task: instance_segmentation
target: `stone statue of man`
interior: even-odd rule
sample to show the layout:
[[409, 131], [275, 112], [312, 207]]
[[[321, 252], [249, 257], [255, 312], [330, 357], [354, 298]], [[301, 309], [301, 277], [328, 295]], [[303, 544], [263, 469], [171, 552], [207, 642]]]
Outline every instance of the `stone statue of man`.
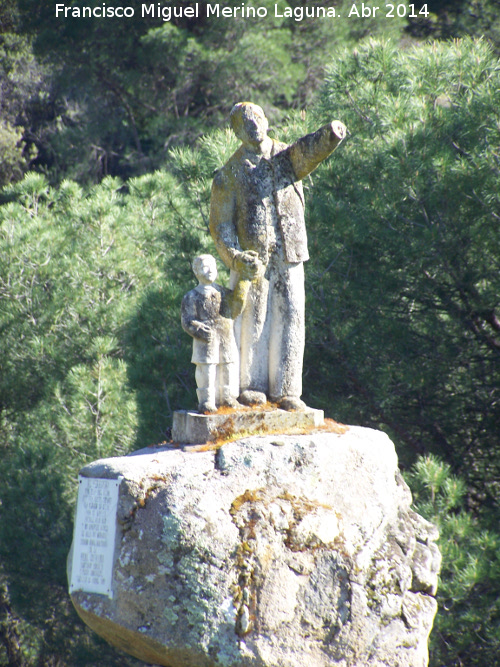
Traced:
[[303, 262], [309, 258], [304, 217], [304, 198], [301, 180], [329, 156], [345, 136], [346, 128], [341, 122], [335, 121], [289, 145], [273, 140], [267, 134], [268, 122], [260, 106], [245, 102], [233, 106], [230, 117], [232, 129], [243, 144], [215, 175], [212, 188], [210, 218], [210, 230], [221, 258], [231, 272], [231, 284], [235, 284], [243, 270], [253, 274], [252, 286], [238, 326], [240, 357], [240, 402], [248, 405], [264, 403], [268, 398], [286, 410], [302, 410], [306, 407], [301, 399], [303, 354], [305, 341], [305, 303]]

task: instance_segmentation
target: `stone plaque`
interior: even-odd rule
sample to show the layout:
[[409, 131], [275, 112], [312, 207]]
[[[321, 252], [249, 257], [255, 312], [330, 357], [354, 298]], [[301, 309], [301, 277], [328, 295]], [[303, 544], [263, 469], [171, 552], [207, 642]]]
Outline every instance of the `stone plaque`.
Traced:
[[80, 476], [74, 535], [70, 593], [80, 591], [103, 594], [112, 598], [112, 576], [116, 531], [116, 517], [119, 488], [122, 477], [115, 479], [108, 479], [88, 478]]

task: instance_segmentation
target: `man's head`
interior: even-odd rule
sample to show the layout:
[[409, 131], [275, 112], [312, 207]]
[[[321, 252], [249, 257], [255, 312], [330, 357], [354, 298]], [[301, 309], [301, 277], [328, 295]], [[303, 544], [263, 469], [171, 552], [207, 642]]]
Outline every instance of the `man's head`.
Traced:
[[201, 284], [210, 284], [214, 282], [217, 277], [217, 267], [215, 258], [209, 254], [203, 254], [194, 258], [192, 265], [193, 272]]
[[249, 102], [243, 102], [235, 105], [230, 114], [231, 127], [236, 135], [244, 144], [257, 145], [261, 144], [267, 137], [268, 123], [267, 119], [262, 108]]

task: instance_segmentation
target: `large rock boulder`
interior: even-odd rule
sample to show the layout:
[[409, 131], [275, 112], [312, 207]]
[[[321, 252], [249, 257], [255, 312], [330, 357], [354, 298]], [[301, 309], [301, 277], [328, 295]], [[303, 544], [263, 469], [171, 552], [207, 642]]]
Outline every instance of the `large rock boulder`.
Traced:
[[96, 461], [83, 469], [82, 476], [113, 479], [122, 476], [118, 504], [118, 529], [113, 577], [113, 598], [78, 591], [72, 594], [73, 603], [84, 621], [112, 644], [146, 662], [172, 667], [425, 667], [428, 662], [427, 641], [436, 610], [435, 595], [440, 558], [435, 543], [436, 529], [410, 509], [411, 493], [399, 474], [393, 443], [382, 432], [351, 426], [344, 434], [318, 433], [309, 435], [252, 437], [232, 442], [212, 451], [149, 448], [127, 457]]

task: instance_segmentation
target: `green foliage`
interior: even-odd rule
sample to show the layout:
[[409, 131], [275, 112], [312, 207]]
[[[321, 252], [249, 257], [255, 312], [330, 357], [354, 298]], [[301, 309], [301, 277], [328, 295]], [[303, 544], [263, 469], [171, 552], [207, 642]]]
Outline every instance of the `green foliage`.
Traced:
[[[97, 664], [95, 656], [102, 650], [95, 642], [88, 646], [88, 633], [80, 627], [66, 597], [65, 561], [70, 545], [77, 470], [95, 458], [118, 455], [166, 438], [173, 409], [194, 403], [194, 374], [189, 372], [191, 342], [180, 328], [179, 305], [182, 296], [194, 283], [190, 267], [192, 256], [209, 246], [207, 231], [173, 175], [159, 172], [129, 181], [126, 187], [117, 179], [108, 178], [86, 192], [74, 182], [64, 181], [58, 189], [51, 188], [44, 176], [30, 172], [24, 180], [3, 190], [6, 202], [0, 209], [0, 495], [3, 511], [0, 522], [0, 559], [12, 609], [11, 619], [18, 618], [21, 638], [18, 653], [27, 664], [46, 664], [47, 655], [57, 655], [62, 664]], [[15, 646], [14, 620], [2, 626]], [[77, 662], [87, 653], [90, 663]]]
[[[15, 24], [15, 16], [6, 17], [2, 23], [0, 14], [0, 100], [0, 186], [19, 179], [37, 155], [37, 151], [32, 140], [27, 136], [28, 108], [37, 104], [43, 96], [42, 89], [45, 80], [46, 72], [36, 61], [32, 53], [30, 40], [23, 36], [5, 30], [6, 26]], [[0, 11], [7, 12], [7, 7]]]
[[490, 485], [498, 475], [500, 461], [496, 455], [496, 425], [500, 424], [498, 381], [500, 369], [499, 308], [498, 166], [500, 65], [485, 42], [464, 41], [451, 44], [435, 44], [402, 52], [389, 44], [369, 43], [333, 62], [316, 110], [320, 121], [335, 117], [343, 119], [352, 134], [315, 180], [309, 218], [312, 262], [309, 267], [309, 386], [322, 387], [311, 396], [335, 407], [343, 419], [386, 426], [406, 445], [401, 454], [409, 461], [416, 450], [438, 452], [480, 490], [486, 482], [487, 492], [496, 495]]
[[[128, 177], [157, 167], [164, 161], [170, 146], [193, 141], [207, 128], [221, 122], [236, 99], [248, 97], [273, 107], [291, 102], [303, 73], [303, 66], [292, 58], [292, 35], [288, 28], [266, 21], [264, 31], [260, 22], [241, 20], [205, 20], [205, 3], [200, 3], [200, 18], [191, 20], [179, 19], [163, 22], [159, 18], [141, 17], [140, 5], [133, 20], [108, 20], [104, 31], [100, 19], [54, 19], [54, 7], [32, 0], [19, 0], [24, 31], [35, 36], [36, 53], [52, 62], [53, 83], [51, 94], [57, 117], [49, 121], [45, 137], [49, 145], [44, 158], [53, 178], [69, 177], [84, 181], [94, 181], [109, 173]], [[273, 40], [268, 39], [267, 30], [272, 30]], [[273, 7], [270, 1], [263, 4]]]
[[21, 145], [22, 139], [22, 129], [14, 127], [7, 121], [1, 121], [0, 126], [0, 183], [6, 183], [16, 175], [21, 175], [24, 164]]
[[411, 485], [418, 512], [438, 526], [440, 533], [439, 545], [443, 556], [443, 562], [437, 599], [439, 607], [431, 637], [430, 664], [435, 665], [479, 667], [497, 664], [500, 642], [500, 538], [497, 525], [488, 530], [467, 507], [467, 486], [463, 479], [451, 474], [450, 466], [433, 456], [420, 457], [407, 476], [407, 481]]
[[[201, 134], [224, 123], [233, 104], [246, 98], [263, 105], [272, 120], [279, 120], [286, 110], [308, 104], [321, 81], [325, 64], [333, 48], [355, 42], [366, 34], [401, 35], [405, 24], [404, 18], [344, 20], [306, 18], [299, 20], [283, 16], [285, 9], [304, 9], [303, 3], [295, 0], [248, 2], [244, 6], [269, 10], [266, 18], [206, 18], [206, 1], [199, 2], [199, 18], [173, 18], [169, 21], [142, 15], [138, 4], [133, 19], [111, 19], [106, 21], [96, 18], [56, 18], [53, 5], [32, 0], [17, 0], [21, 26], [18, 31], [33, 39], [37, 57], [50, 65], [50, 76], [45, 83], [46, 102], [28, 110], [29, 133], [38, 148], [37, 168], [49, 173], [53, 183], [68, 177], [83, 182], [96, 182], [109, 173], [126, 179], [164, 165], [170, 147], [192, 144]], [[336, 8], [346, 16], [351, 3], [343, 2]], [[85, 6], [101, 5], [101, 0], [89, 0]], [[323, 3], [314, 0], [307, 5], [323, 7]], [[366, 5], [375, 5], [374, 0], [367, 0]], [[279, 9], [279, 16], [275, 17], [275, 4]]]
[[429, 15], [425, 21], [410, 22], [407, 28], [408, 33], [418, 37], [431, 37], [435, 39], [442, 39], [459, 38], [467, 36], [476, 37], [485, 37], [492, 43], [497, 53], [500, 48], [500, 21], [498, 0], [434, 0], [432, 3], [428, 3]]
[[[59, 428], [66, 432], [66, 442], [78, 437], [86, 457], [105, 454], [117, 447], [128, 449], [134, 441], [136, 417], [131, 403], [118, 426], [113, 406], [117, 402], [127, 405], [127, 377], [140, 375], [137, 354], [149, 354], [157, 344], [163, 353], [175, 357], [190, 346], [177, 342], [184, 339], [178, 319], [178, 300], [192, 284], [190, 264], [193, 255], [207, 248], [208, 236], [205, 228], [183, 197], [181, 189], [172, 176], [158, 172], [129, 182], [126, 191], [119, 180], [107, 178], [86, 195], [75, 183], [65, 181], [58, 190], [52, 190], [43, 176], [31, 174], [4, 192], [15, 200], [1, 208], [1, 286], [3, 298], [0, 325], [2, 329], [2, 366], [1, 403], [4, 410], [31, 410], [45, 400], [55, 401], [60, 415]], [[148, 334], [136, 329], [139, 319], [148, 329]], [[158, 394], [164, 395], [163, 376], [158, 386]], [[148, 435], [155, 440], [161, 436], [161, 430]], [[170, 388], [174, 398], [179, 390]], [[139, 313], [148, 312], [144, 320]]]
[[[280, 120], [289, 109], [309, 106], [323, 79], [325, 64], [340, 46], [353, 45], [368, 35], [399, 39], [406, 32], [419, 38], [431, 34], [436, 37], [486, 34], [494, 43], [498, 43], [497, 0], [479, 3], [469, 0], [456, 4], [445, 0], [432, 3], [429, 19], [388, 18], [379, 11], [376, 17], [346, 18], [353, 3], [343, 0], [335, 5], [343, 20], [284, 17], [285, 10], [304, 10], [304, 3], [299, 0], [249, 2], [244, 5], [268, 9], [266, 19], [206, 19], [205, 1], [199, 2], [200, 18], [174, 18], [168, 21], [141, 15], [138, 5], [133, 19], [107, 19], [105, 31], [99, 18], [55, 18], [54, 6], [34, 0], [6, 0], [0, 9], [0, 81], [3, 94], [0, 107], [9, 107], [0, 127], [0, 144], [3, 156], [0, 166], [0, 182], [16, 181], [24, 171], [34, 167], [49, 174], [53, 182], [68, 178], [94, 183], [109, 173], [127, 178], [163, 166], [169, 147], [192, 143], [207, 130], [221, 125], [235, 100], [250, 99], [264, 106], [272, 120]], [[309, 0], [306, 8], [325, 7], [319, 0]], [[89, 0], [86, 6], [101, 5], [100, 0]], [[380, 6], [373, 0], [365, 1], [367, 7]], [[37, 60], [31, 49], [34, 42]]]

